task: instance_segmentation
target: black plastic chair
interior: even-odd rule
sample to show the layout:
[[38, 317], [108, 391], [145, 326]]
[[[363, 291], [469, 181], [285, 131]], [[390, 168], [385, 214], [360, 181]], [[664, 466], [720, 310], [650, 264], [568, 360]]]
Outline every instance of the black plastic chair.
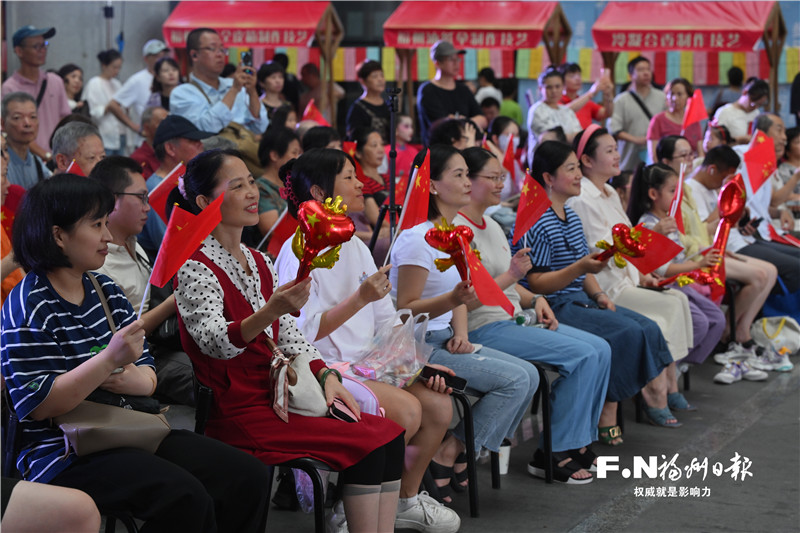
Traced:
[[[330, 466], [323, 462], [310, 458], [300, 458], [269, 466], [268, 489], [267, 493], [271, 496], [275, 465], [301, 470], [309, 475], [313, 485], [314, 501], [315, 533], [325, 533], [325, 520], [324, 509], [325, 501], [324, 490], [325, 486], [318, 470], [334, 471]], [[213, 390], [195, 380], [195, 394], [196, 402], [195, 425], [195, 433], [204, 434], [211, 407], [213, 403]], [[267, 502], [265, 516], [266, 523], [269, 507], [269, 502]]]
[[[19, 420], [13, 408], [8, 390], [4, 389], [3, 394], [4, 426], [2, 476], [12, 478], [21, 478], [20, 474], [16, 467], [16, 460], [21, 450], [21, 433], [19, 429]], [[105, 517], [105, 533], [115, 533], [117, 519], [121, 522], [129, 533], [138, 533], [138, 529], [132, 514], [106, 511], [98, 507], [99, 513]]]

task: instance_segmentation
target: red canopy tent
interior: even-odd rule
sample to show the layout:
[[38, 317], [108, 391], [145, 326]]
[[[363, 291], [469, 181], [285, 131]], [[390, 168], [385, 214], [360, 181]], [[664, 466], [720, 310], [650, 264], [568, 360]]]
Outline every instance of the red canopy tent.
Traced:
[[181, 1], [163, 24], [163, 32], [166, 43], [173, 48], [185, 48], [187, 35], [193, 28], [208, 27], [216, 29], [226, 47], [264, 48], [308, 46], [319, 46], [321, 55], [325, 60], [325, 71], [322, 75], [324, 101], [320, 103], [320, 107], [329, 106], [331, 117], [335, 124], [335, 106], [333, 102], [332, 64], [335, 53], [344, 35], [342, 24], [330, 1], [289, 2], [285, 1]]
[[608, 3], [592, 27], [592, 34], [597, 48], [601, 51], [605, 65], [612, 70], [619, 51], [672, 51], [677, 50], [727, 52], [744, 52], [754, 50], [759, 40], [763, 39], [770, 67], [770, 80], [773, 109], [778, 110], [777, 91], [777, 69], [786, 35], [786, 27], [777, 1], [735, 1], [617, 2]]
[[410, 67], [413, 49], [429, 47], [438, 40], [448, 40], [460, 48], [485, 48], [515, 50], [522, 48], [534, 48], [544, 39], [544, 44], [553, 63], [560, 64], [565, 56], [567, 44], [572, 36], [571, 28], [558, 2], [490, 1], [404, 1], [383, 24], [385, 46], [395, 47], [401, 63], [400, 75], [405, 77], [407, 104], [410, 111], [412, 97]]

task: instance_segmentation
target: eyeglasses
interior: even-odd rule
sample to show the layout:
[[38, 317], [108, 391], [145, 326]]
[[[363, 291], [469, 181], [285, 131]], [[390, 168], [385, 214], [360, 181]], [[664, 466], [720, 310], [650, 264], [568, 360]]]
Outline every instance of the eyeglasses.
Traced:
[[204, 50], [209, 51], [212, 55], [220, 53], [220, 54], [227, 55], [228, 53], [228, 49], [223, 47], [215, 48], [217, 47], [199, 47], [198, 50]]
[[147, 192], [137, 193], [136, 193], [117, 192], [116, 195], [127, 195], [134, 196], [138, 197], [141, 202], [145, 206], [149, 205], [149, 197]]
[[28, 45], [26, 46], [27, 48], [31, 48], [38, 52], [44, 49], [47, 49], [49, 45], [49, 41], [45, 41], [42, 43], [38, 43], [34, 45]]
[[506, 175], [505, 174], [493, 176], [485, 175], [481, 175], [475, 174], [474, 177], [481, 177], [492, 181], [497, 184], [505, 183], [506, 179]]
[[682, 159], [686, 160], [691, 159], [693, 155], [692, 152], [688, 152], [684, 153], [676, 154], [670, 159], [674, 160], [678, 160]]

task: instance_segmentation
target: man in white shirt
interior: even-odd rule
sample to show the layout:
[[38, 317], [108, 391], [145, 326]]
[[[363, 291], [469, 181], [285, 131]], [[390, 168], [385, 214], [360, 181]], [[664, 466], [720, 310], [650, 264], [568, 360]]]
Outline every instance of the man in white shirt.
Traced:
[[201, 130], [218, 133], [230, 123], [235, 122], [242, 125], [257, 135], [264, 132], [268, 124], [266, 109], [260, 102], [256, 87], [256, 79], [252, 67], [246, 67], [240, 63], [234, 73], [229, 78], [221, 78], [220, 75], [227, 61], [227, 51], [223, 46], [222, 40], [215, 30], [208, 28], [198, 28], [189, 33], [186, 43], [192, 67], [189, 82], [180, 85], [174, 89], [170, 96], [170, 111], [174, 114], [185, 117]]
[[128, 145], [132, 151], [144, 141], [141, 134], [141, 117], [151, 93], [151, 88], [153, 80], [153, 69], [157, 60], [168, 54], [169, 50], [162, 41], [154, 39], [146, 42], [143, 48], [143, 56], [146, 67], [132, 75], [114, 95], [107, 107], [108, 111], [134, 132], [134, 135], [128, 136]]
[[614, 110], [607, 127], [609, 131], [619, 142], [619, 150], [621, 155], [620, 170], [635, 170], [639, 163], [647, 160], [647, 143], [646, 134], [651, 118], [666, 109], [666, 98], [664, 93], [651, 85], [652, 79], [652, 68], [649, 60], [642, 56], [638, 56], [629, 62], [627, 67], [632, 82], [629, 89], [618, 95], [614, 100]]

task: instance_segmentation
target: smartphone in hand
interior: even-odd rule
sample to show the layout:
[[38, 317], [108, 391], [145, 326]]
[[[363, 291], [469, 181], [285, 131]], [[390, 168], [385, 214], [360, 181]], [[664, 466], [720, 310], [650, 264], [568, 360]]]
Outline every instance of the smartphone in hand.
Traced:
[[467, 380], [457, 376], [453, 376], [441, 370], [426, 365], [422, 370], [420, 377], [422, 380], [426, 381], [430, 378], [438, 375], [443, 377], [447, 386], [458, 392], [464, 392], [467, 385]]

